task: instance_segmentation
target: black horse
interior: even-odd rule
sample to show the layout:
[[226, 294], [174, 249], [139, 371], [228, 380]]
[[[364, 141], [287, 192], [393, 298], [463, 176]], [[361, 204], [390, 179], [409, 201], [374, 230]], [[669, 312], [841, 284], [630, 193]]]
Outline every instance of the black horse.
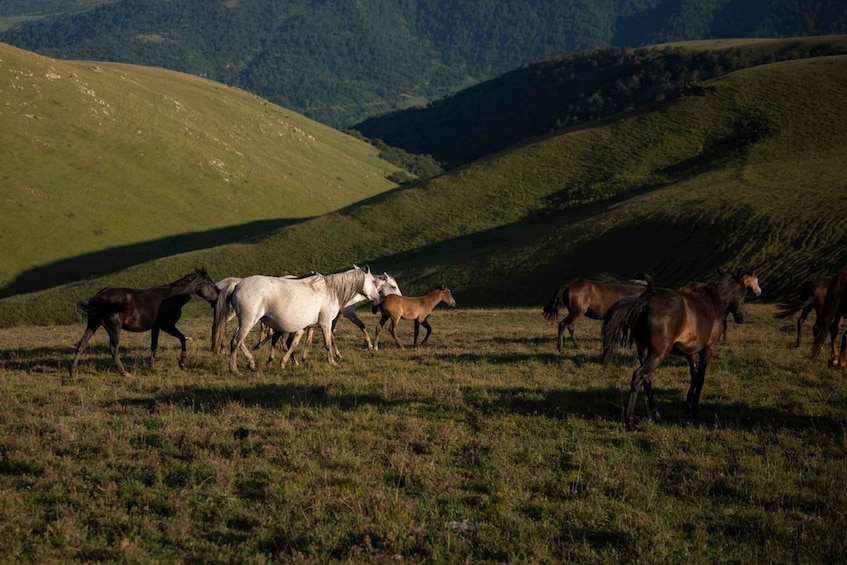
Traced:
[[121, 375], [126, 375], [126, 371], [120, 359], [118, 346], [122, 329], [134, 332], [152, 331], [150, 364], [155, 362], [160, 329], [180, 340], [181, 346], [180, 368], [185, 368], [187, 354], [185, 336], [175, 326], [181, 316], [182, 308], [188, 301], [192, 294], [196, 294], [212, 304], [217, 300], [218, 289], [205, 270], [201, 269], [167, 285], [144, 289], [113, 287], [104, 288], [86, 302], [81, 302], [77, 305], [87, 316], [87, 326], [76, 348], [76, 352], [68, 371], [73, 378], [80, 357], [90, 339], [100, 326], [104, 327], [109, 336], [111, 354]]
[[643, 387], [647, 398], [650, 415], [655, 421], [659, 418], [652, 392], [651, 375], [668, 354], [684, 355], [689, 363], [691, 382], [687, 397], [687, 404], [695, 418], [698, 414], [700, 397], [707, 367], [724, 328], [726, 316], [732, 314], [736, 323], [743, 323], [746, 319], [744, 301], [747, 289], [745, 278], [750, 273], [740, 270], [734, 273], [724, 271], [717, 281], [703, 284], [695, 289], [686, 291], [660, 288], [653, 289], [638, 297], [624, 298], [611, 307], [604, 318], [602, 331], [604, 356], [604, 367], [608, 367], [617, 346], [635, 343], [641, 364], [633, 373], [625, 417], [626, 424], [631, 430], [634, 426], [633, 414], [639, 387]]

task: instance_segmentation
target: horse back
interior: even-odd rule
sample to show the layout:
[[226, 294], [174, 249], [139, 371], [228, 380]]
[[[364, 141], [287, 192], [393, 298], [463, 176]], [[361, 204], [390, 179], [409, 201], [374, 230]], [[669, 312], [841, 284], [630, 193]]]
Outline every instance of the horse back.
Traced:
[[586, 280], [580, 280], [571, 290], [571, 300], [578, 309], [583, 309], [586, 317], [594, 319], [602, 319], [611, 307], [620, 300], [627, 297], [638, 296], [647, 290], [647, 286], [638, 284], [608, 283]]

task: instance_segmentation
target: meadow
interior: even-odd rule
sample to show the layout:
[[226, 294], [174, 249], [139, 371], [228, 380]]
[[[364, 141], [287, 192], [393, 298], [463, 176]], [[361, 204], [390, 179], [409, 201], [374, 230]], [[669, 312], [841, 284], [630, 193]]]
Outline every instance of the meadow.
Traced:
[[[112, 366], [104, 333], [95, 334], [75, 379], [67, 378], [67, 365], [84, 325], [0, 329], [0, 544], [6, 561], [226, 562], [230, 563], [367, 561], [652, 563], [777, 562], [830, 563], [847, 561], [847, 493], [847, 379], [820, 360], [808, 361], [809, 321], [801, 350], [790, 348], [795, 335], [782, 332], [771, 305], [749, 304], [751, 322], [730, 328], [707, 373], [699, 420], [692, 421], [681, 406], [687, 387], [687, 366], [682, 358], [667, 359], [655, 375], [654, 388], [664, 420], [656, 424], [643, 419], [632, 433], [621, 422], [621, 409], [636, 360], [631, 350], [621, 352], [605, 374], [600, 363], [599, 322], [582, 319], [575, 326], [581, 349], [555, 350], [556, 323], [544, 321], [540, 309], [435, 309], [428, 347], [400, 351], [386, 335], [379, 352], [364, 351], [358, 330], [342, 319], [337, 334], [344, 357], [340, 368], [330, 368], [318, 346], [305, 364], [284, 370], [262, 364], [258, 373], [228, 374], [225, 358], [209, 354], [210, 313], [194, 298], [180, 326], [191, 339], [188, 371], [177, 369], [178, 342], [162, 335], [158, 365], [147, 366], [149, 334], [124, 334], [121, 351], [130, 376], [121, 378]], [[372, 335], [377, 318], [364, 308], [361, 315]], [[412, 324], [401, 322], [399, 337], [411, 342]], [[637, 414], [646, 415], [642, 398]]]

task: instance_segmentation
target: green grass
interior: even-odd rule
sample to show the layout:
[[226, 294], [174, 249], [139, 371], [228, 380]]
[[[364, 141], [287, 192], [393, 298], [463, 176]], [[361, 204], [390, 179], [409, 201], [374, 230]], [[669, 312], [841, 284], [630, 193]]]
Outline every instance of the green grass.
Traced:
[[204, 265], [216, 279], [232, 275], [332, 272], [365, 262], [394, 275], [407, 294], [420, 294], [436, 284], [447, 283], [461, 304], [477, 306], [533, 306], [545, 303], [560, 284], [575, 277], [612, 273], [625, 278], [638, 271], [652, 271], [659, 285], [670, 286], [710, 277], [716, 267], [756, 266], [769, 301], [794, 292], [805, 279], [822, 270], [833, 270], [844, 262], [847, 233], [841, 228], [847, 207], [847, 162], [843, 158], [847, 144], [847, 57], [828, 57], [749, 68], [704, 84], [703, 92], [654, 109], [536, 141], [406, 189], [393, 191], [340, 211], [275, 231], [264, 238], [171, 257], [88, 282], [0, 301], [0, 325], [57, 324], [80, 319], [74, 305], [105, 285], [154, 286]]
[[[682, 359], [668, 358], [655, 375], [655, 391], [665, 421], [628, 432], [620, 421], [621, 406], [635, 362], [633, 351], [623, 351], [605, 375], [600, 365], [599, 322], [581, 319], [576, 326], [582, 349], [555, 351], [555, 324], [544, 322], [539, 309], [469, 310], [439, 307], [430, 319], [434, 331], [427, 348], [400, 351], [388, 340], [377, 354], [362, 351], [359, 331], [343, 320], [337, 331], [344, 357], [341, 368], [331, 369], [317, 349], [307, 364], [280, 372], [275, 367], [229, 376], [224, 358], [208, 354], [209, 316], [184, 319], [180, 326], [193, 338], [189, 371], [179, 371], [177, 341], [163, 335], [159, 362], [153, 370], [145, 364], [149, 334], [131, 334], [124, 337], [124, 360], [132, 375], [122, 379], [111, 366], [104, 334], [96, 335], [74, 381], [66, 380], [66, 367], [83, 326], [30, 327], [0, 330], [0, 541], [7, 559], [27, 561], [201, 561], [205, 562], [330, 561], [482, 561], [644, 563], [671, 562], [843, 562], [847, 467], [847, 383], [841, 374], [807, 360], [808, 349], [789, 350], [794, 335], [781, 333], [770, 306], [751, 305], [751, 323], [730, 328], [706, 375], [700, 421], [691, 421], [682, 408], [688, 371]], [[413, 328], [403, 321], [398, 332], [407, 341]], [[376, 317], [362, 313], [371, 334]]]
[[13, 157], [0, 160], [0, 212], [4, 220], [0, 235], [5, 251], [0, 262], [0, 288], [18, 283], [17, 293], [107, 274], [151, 259], [255, 236], [289, 221], [330, 212], [396, 186], [385, 178], [398, 168], [380, 160], [374, 147], [245, 92], [192, 76], [152, 68], [108, 63], [54, 60], [0, 44], [0, 153]]

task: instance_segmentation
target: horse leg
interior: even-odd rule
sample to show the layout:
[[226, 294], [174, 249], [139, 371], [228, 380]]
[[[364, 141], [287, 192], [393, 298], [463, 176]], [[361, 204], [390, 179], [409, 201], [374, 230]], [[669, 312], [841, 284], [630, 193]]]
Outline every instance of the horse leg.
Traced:
[[[649, 390], [648, 397], [648, 405], [651, 403], [652, 389], [651, 385], [644, 385], [650, 381], [650, 376], [662, 361], [665, 355], [659, 355], [649, 354], [645, 360], [632, 374], [630, 390], [625, 415], [625, 421], [628, 429], [633, 430], [635, 426], [634, 412], [639, 386], [645, 386], [645, 393]], [[653, 408], [655, 411], [655, 404]]]
[[417, 343], [419, 335], [420, 324], [419, 320], [415, 319], [414, 322], [414, 333], [413, 346], [417, 347]]
[[797, 335], [795, 344], [794, 348], [800, 348], [802, 326], [809, 314], [814, 308], [814, 304], [812, 303], [802, 309], [801, 313], [797, 321]]
[[[847, 331], [846, 329], [842, 337], [841, 345], [841, 349], [838, 362], [836, 367], [842, 369], [847, 368]], [[837, 320], [838, 323], [837, 326], [840, 326], [840, 320]]]
[[706, 369], [713, 352], [712, 348], [707, 348], [700, 352], [696, 378], [693, 379], [692, 388], [689, 392], [691, 399], [691, 403], [690, 408], [692, 416], [696, 419], [699, 415], [699, 401], [702, 390], [704, 384]]
[[698, 377], [698, 366], [694, 355], [687, 355], [686, 358], [689, 364], [690, 378], [690, 386], [687, 395], [685, 404], [686, 408], [690, 410], [693, 404], [693, 400], [695, 391], [695, 387]]
[[423, 319], [422, 324], [426, 330], [426, 333], [421, 343], [421, 346], [424, 346], [430, 336], [432, 330], [430, 324], [428, 323], [428, 319]]
[[179, 340], [181, 345], [181, 353], [178, 365], [180, 369], [186, 369], [187, 365], [187, 347], [185, 335], [177, 329], [175, 325], [171, 325], [167, 326], [161, 326], [163, 331]]
[[160, 329], [158, 326], [154, 326], [151, 330], [151, 341], [149, 363], [150, 366], [153, 367], [155, 363], [158, 346], [158, 341]]
[[[333, 342], [332, 323], [328, 324], [322, 324], [321, 327], [323, 334], [325, 342], [325, 347], [327, 354], [328, 362], [333, 366], [337, 366], [339, 365], [335, 359], [333, 347]], [[314, 331], [311, 327], [309, 331]]]
[[392, 316], [391, 324], [389, 326], [389, 331], [396, 343], [400, 349], [405, 349], [404, 345], [400, 341], [396, 333], [396, 326], [399, 321], [399, 317], [395, 320]]
[[120, 322], [116, 322], [115, 324], [103, 324], [109, 336], [110, 344], [110, 350], [112, 354], [114, 362], [118, 369], [119, 373], [123, 376], [127, 376], [127, 372], [124, 367], [121, 361], [119, 351], [119, 346], [121, 330]]
[[[303, 352], [301, 356], [301, 361], [304, 362], [307, 360], [308, 354], [313, 340], [314, 332], [314, 327], [308, 327], [305, 331], [305, 336], [306, 338]], [[292, 355], [296, 366], [300, 364], [297, 360], [296, 355]]]
[[72, 379], [75, 374], [78, 362], [83, 352], [91, 338], [100, 326], [100, 322], [96, 322], [92, 319], [89, 319], [87, 326], [81, 338], [77, 344], [75, 355], [69, 367], [69, 375]]
[[[365, 341], [365, 347], [369, 350], [373, 349], [373, 345], [365, 325], [358, 316], [354, 308], [349, 310], [342, 310], [342, 314], [357, 326], [362, 331]], [[340, 353], [336, 349], [336, 354], [341, 357]], [[334, 331], [334, 324], [333, 329]]]
[[374, 348], [376, 352], [379, 348], [378, 341], [380, 332], [385, 323], [389, 319], [389, 315], [383, 312], [380, 320], [377, 324], [375, 329]]
[[287, 364], [291, 358], [300, 340], [305, 332], [304, 329], [296, 332], [291, 335], [290, 340], [288, 344], [288, 349], [283, 356], [282, 361], [281, 359], [280, 369], [284, 370]]
[[561, 352], [564, 347], [564, 332], [566, 328], [570, 335], [571, 340], [575, 348], [579, 348], [575, 339], [574, 328], [574, 323], [580, 314], [569, 310], [568, 316], [559, 322], [558, 329], [557, 349]]
[[[831, 355], [830, 366], [837, 369], [839, 365], [839, 353], [837, 343], [838, 334], [840, 327], [840, 318], [837, 318], [831, 326], [829, 331], [831, 340]], [[842, 352], [844, 349], [844, 344], [842, 344]]]
[[240, 323], [232, 338], [230, 344], [230, 372], [234, 374], [238, 374], [237, 363], [237, 354], [240, 349], [248, 361], [248, 367], [253, 371], [257, 370], [255, 360], [244, 342], [249, 329], [245, 330], [243, 325]]

